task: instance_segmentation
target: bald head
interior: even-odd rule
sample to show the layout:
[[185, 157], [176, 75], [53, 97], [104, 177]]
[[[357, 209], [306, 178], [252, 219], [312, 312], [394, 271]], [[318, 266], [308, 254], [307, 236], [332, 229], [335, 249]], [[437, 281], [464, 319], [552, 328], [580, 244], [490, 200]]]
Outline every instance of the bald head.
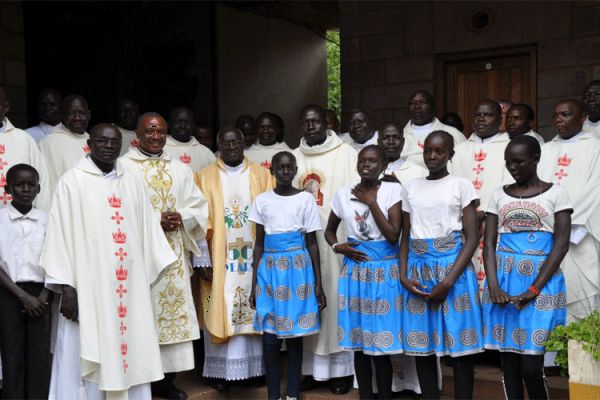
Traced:
[[154, 119], [158, 120], [163, 122], [166, 127], [166, 122], [162, 115], [156, 112], [146, 112], [139, 116], [138, 120], [137, 121], [136, 130], [140, 128], [140, 126], [146, 124], [147, 120]]
[[117, 133], [120, 138], [122, 136], [120, 132], [113, 124], [107, 123], [99, 123], [101, 124], [94, 125], [91, 129], [89, 133], [90, 138], [98, 137], [101, 136], [102, 132], [106, 130], [110, 130]]

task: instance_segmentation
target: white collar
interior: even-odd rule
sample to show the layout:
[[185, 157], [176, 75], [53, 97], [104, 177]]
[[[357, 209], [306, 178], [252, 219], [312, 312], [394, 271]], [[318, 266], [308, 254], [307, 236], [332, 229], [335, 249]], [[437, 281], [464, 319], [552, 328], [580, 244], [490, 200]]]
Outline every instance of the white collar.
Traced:
[[489, 143], [498, 141], [502, 140], [505, 136], [509, 137], [507, 133], [497, 133], [494, 135], [490, 137], [484, 139], [480, 137], [475, 133], [473, 133], [469, 138], [469, 140], [478, 143]]
[[40, 218], [41, 214], [40, 210], [39, 210], [34, 207], [26, 214], [23, 214], [19, 211], [10, 203], [7, 206], [7, 212], [10, 220], [24, 219], [37, 220]]

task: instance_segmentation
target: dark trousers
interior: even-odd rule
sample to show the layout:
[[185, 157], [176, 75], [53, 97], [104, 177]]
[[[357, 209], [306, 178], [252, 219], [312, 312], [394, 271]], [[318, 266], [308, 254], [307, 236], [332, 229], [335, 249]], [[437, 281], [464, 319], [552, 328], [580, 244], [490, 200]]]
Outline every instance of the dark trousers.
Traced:
[[[51, 322], [50, 306], [44, 315], [39, 317], [31, 317], [25, 312], [22, 303], [10, 293], [4, 289], [0, 287], [0, 349], [3, 373], [3, 384], [2, 397], [8, 399], [20, 398], [39, 399], [44, 399], [48, 397], [51, 370], [50, 342]], [[44, 287], [43, 283], [17, 283], [24, 291], [33, 296], [38, 296]]]
[[[263, 353], [268, 391], [268, 400], [275, 400], [280, 398], [281, 348], [283, 339], [278, 339], [276, 335], [264, 332], [263, 337]], [[299, 397], [299, 388], [301, 377], [301, 373], [303, 350], [303, 337], [297, 337], [295, 338], [287, 338], [286, 343], [288, 360], [287, 381], [287, 386], [286, 395], [292, 397]]]
[[501, 357], [503, 380], [506, 396], [510, 400], [524, 398], [524, 381], [527, 388], [528, 398], [534, 400], [543, 400], [548, 399], [548, 395], [544, 373], [544, 355], [524, 355], [508, 352], [502, 352]]
[[[474, 367], [472, 354], [464, 356], [451, 358], [454, 374], [453, 380], [454, 382], [454, 398], [459, 400], [468, 399], [472, 399], [473, 395]], [[439, 399], [440, 395], [438, 387], [437, 358], [434, 354], [429, 356], [417, 356], [415, 360], [418, 378], [422, 392], [422, 396], [423, 400]]]
[[386, 355], [371, 356], [365, 354], [361, 351], [354, 351], [354, 360], [355, 372], [359, 388], [359, 398], [362, 400], [376, 399], [373, 392], [372, 377], [373, 375], [372, 362], [375, 367], [375, 374], [378, 390], [377, 399], [382, 400], [387, 400], [391, 398], [392, 392], [392, 387], [393, 371], [390, 356]]

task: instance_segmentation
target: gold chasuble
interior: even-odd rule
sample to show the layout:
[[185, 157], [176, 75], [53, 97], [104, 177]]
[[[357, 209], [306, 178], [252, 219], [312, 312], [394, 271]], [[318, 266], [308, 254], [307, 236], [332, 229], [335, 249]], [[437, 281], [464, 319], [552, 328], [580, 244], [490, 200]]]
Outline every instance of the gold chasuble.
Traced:
[[[205, 236], [205, 229], [208, 223], [208, 204], [202, 194], [194, 184], [191, 170], [177, 160], [173, 160], [164, 152], [159, 156], [146, 156], [136, 148], [131, 148], [126, 155], [120, 158], [119, 162], [125, 172], [125, 179], [136, 179], [135, 184], [144, 186], [146, 195], [156, 213], [175, 211], [181, 214], [183, 225], [175, 231], [164, 232], [166, 237], [177, 258], [176, 262], [171, 264], [152, 287], [156, 328], [158, 333], [164, 372], [174, 372], [194, 368], [192, 341], [201, 337], [191, 290], [190, 277], [192, 273], [190, 258], [190, 252], [199, 253], [196, 243]], [[183, 343], [187, 346], [172, 346]]]
[[[349, 145], [345, 143], [332, 131], [328, 129], [326, 141], [320, 145], [308, 146], [303, 138], [298, 148], [293, 151], [297, 161], [298, 171], [294, 183], [297, 188], [307, 191], [313, 195], [319, 210], [322, 226], [326, 226], [331, 209], [331, 204], [334, 194], [343, 186], [359, 178], [356, 171], [357, 157], [357, 152]], [[342, 351], [338, 344], [337, 337], [337, 307], [335, 306], [338, 293], [337, 283], [341, 261], [324, 239], [324, 231], [317, 231], [317, 238], [319, 247], [322, 281], [323, 289], [328, 300], [328, 307], [321, 311], [321, 329], [318, 335], [312, 335], [304, 337], [304, 348], [309, 351], [321, 355], [328, 355]], [[341, 225], [338, 231], [338, 242], [344, 242], [346, 238]]]
[[208, 199], [210, 211], [210, 226], [207, 236], [213, 267], [213, 282], [200, 281], [201, 304], [197, 308], [202, 309], [204, 322], [215, 343], [224, 343], [230, 336], [256, 333], [253, 328], [253, 320], [255, 311], [250, 308], [248, 300], [252, 281], [252, 251], [254, 243], [254, 231], [248, 217], [250, 206], [255, 197], [261, 193], [272, 189], [272, 179], [269, 171], [245, 158], [239, 174], [228, 174], [227, 168], [221, 159], [194, 174], [196, 183]]

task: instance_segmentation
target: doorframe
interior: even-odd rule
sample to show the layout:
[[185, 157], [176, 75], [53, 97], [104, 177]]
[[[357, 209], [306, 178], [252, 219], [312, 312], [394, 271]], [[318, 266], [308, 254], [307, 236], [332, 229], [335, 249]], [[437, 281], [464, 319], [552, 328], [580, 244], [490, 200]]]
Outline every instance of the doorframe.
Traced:
[[530, 73], [530, 85], [529, 89], [533, 100], [531, 105], [536, 112], [535, 116], [534, 125], [537, 119], [537, 48], [536, 44], [525, 44], [527, 45], [496, 48], [492, 49], [467, 51], [454, 53], [439, 54], [435, 55], [434, 64], [434, 91], [436, 95], [437, 106], [437, 110], [448, 112], [445, 108], [447, 95], [446, 90], [446, 84], [447, 64], [454, 62], [462, 62], [484, 58], [495, 58], [505, 56], [520, 56], [525, 55], [529, 56]]

